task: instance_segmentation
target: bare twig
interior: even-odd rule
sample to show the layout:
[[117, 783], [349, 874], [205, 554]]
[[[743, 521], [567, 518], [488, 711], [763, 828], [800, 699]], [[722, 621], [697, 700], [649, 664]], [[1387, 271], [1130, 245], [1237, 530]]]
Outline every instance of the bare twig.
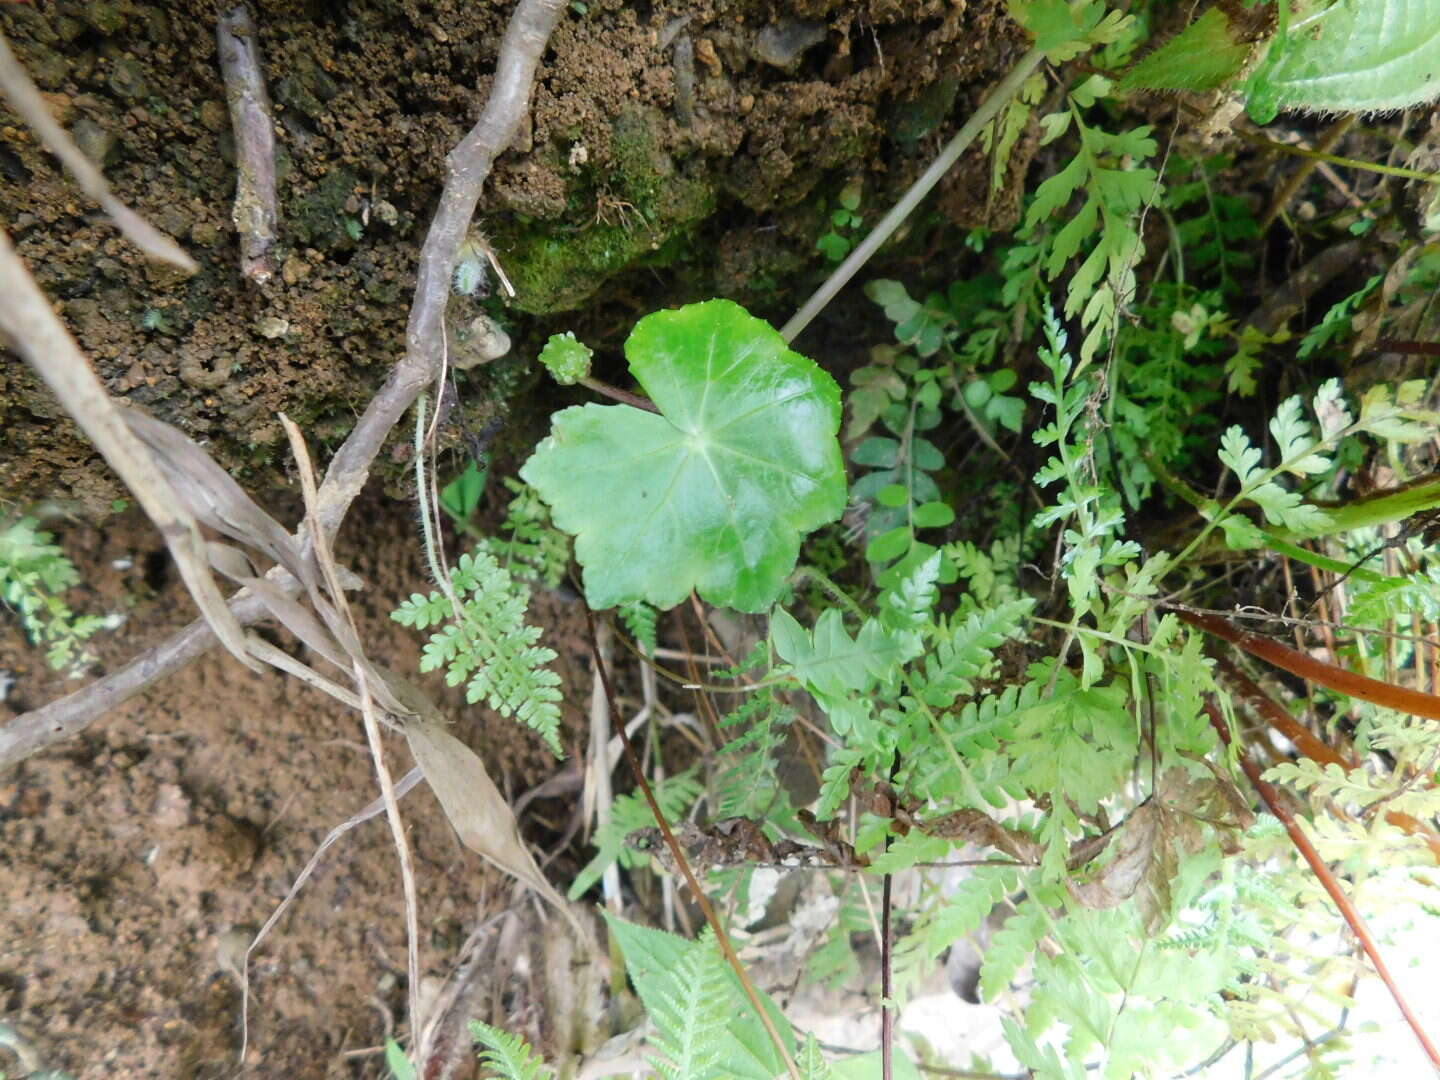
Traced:
[[234, 136], [237, 174], [233, 219], [240, 236], [240, 273], [262, 285], [273, 276], [275, 269], [269, 253], [277, 238], [278, 206], [276, 189], [275, 140], [271, 105], [263, 75], [255, 26], [249, 10], [243, 3], [219, 16], [216, 32], [219, 57]]
[[[368, 478], [370, 466], [390, 431], [438, 369], [443, 347], [444, 316], [456, 255], [495, 157], [509, 145], [528, 107], [536, 67], [565, 0], [520, 0], [503, 40], [491, 93], [482, 117], [447, 160], [449, 174], [434, 221], [421, 252], [418, 281], [407, 333], [407, 350], [331, 462], [320, 490], [319, 522], [332, 538]], [[218, 640], [204, 623], [194, 623], [115, 673], [46, 707], [22, 714], [0, 730], [0, 772], [45, 747], [83, 731], [99, 716], [207, 652]], [[269, 609], [256, 597], [243, 591], [230, 602], [237, 621], [246, 626], [263, 617]], [[299, 584], [287, 574], [271, 575], [290, 594], [299, 591]]]
[[466, 236], [480, 194], [496, 157], [509, 146], [528, 107], [535, 69], [559, 15], [566, 7], [565, 0], [521, 0], [503, 38], [494, 83], [483, 115], [464, 139], [446, 158], [449, 175], [419, 259], [416, 291], [408, 322], [406, 353], [331, 462], [321, 492], [321, 522], [332, 536], [356, 494], [362, 489], [372, 462], [392, 428], [439, 369], [444, 347], [444, 320], [457, 253]]
[[12, 52], [4, 36], [0, 33], [0, 90], [23, 120], [32, 127], [43, 143], [69, 170], [77, 183], [112, 219], [124, 235], [149, 257], [176, 267], [188, 275], [198, 271], [198, 265], [169, 237], [151, 225], [117, 198], [110, 189], [102, 173], [79, 148], [49, 112], [38, 90]]

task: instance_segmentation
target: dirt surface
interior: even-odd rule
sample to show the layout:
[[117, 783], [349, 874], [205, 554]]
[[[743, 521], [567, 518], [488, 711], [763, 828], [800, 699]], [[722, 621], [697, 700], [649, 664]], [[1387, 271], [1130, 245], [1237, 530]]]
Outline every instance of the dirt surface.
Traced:
[[[0, 777], [0, 1018], [27, 1043], [36, 1063], [77, 1077], [380, 1076], [377, 1057], [345, 1053], [376, 1046], [406, 1011], [403, 907], [395, 853], [382, 818], [363, 825], [333, 847], [285, 919], [252, 959], [249, 1067], [238, 1070], [240, 995], [234, 967], [254, 931], [266, 920], [327, 832], [375, 797], [377, 787], [359, 718], [320, 694], [278, 675], [256, 676], [218, 651], [96, 724], [85, 735]], [[153, 529], [131, 514], [100, 530], [75, 526], [60, 533], [88, 585], [73, 594], [77, 608], [127, 615], [123, 628], [95, 639], [104, 671], [182, 626], [194, 613]], [[422, 971], [444, 977], [466, 938], [490, 915], [513, 904], [512, 887], [461, 846], [423, 784], [402, 803], [410, 829], [419, 893]], [[340, 552], [370, 586], [355, 605], [361, 633], [379, 662], [415, 672], [420, 636], [387, 619], [393, 602], [423, 585], [410, 511], [405, 505], [372, 499], [354, 512], [365, 525]], [[501, 789], [515, 796], [561, 770], [536, 739], [482, 709], [466, 708], [436, 675], [425, 683], [457, 721], [455, 732], [481, 753]], [[565, 685], [565, 743], [577, 748], [590, 686], [573, 612], [561, 599], [536, 598]], [[52, 676], [9, 618], [0, 620], [0, 669], [17, 679], [0, 708], [0, 722], [73, 686]], [[563, 821], [570, 803], [538, 801], [529, 815], [532, 839], [549, 840], [537, 818]], [[390, 739], [391, 766], [398, 778], [411, 764], [403, 743]], [[0, 1043], [0, 1071], [15, 1076], [21, 1063]]]
[[[343, 4], [258, 3], [255, 16], [279, 134], [280, 271], [263, 289], [240, 276], [232, 214], [234, 149], [216, 57], [214, 8], [207, 4], [152, 5], [125, 0], [0, 3], [0, 24], [63, 124], [102, 166], [121, 197], [179, 239], [202, 266], [189, 281], [143, 263], [15, 119], [0, 106], [0, 218], [110, 390], [205, 441], [223, 464], [260, 494], [283, 483], [282, 408], [323, 448], [339, 441], [400, 352], [418, 245], [434, 208], [445, 155], [480, 114], [509, 6], [445, 0], [364, 0]], [[482, 305], [511, 328], [513, 355], [471, 378], [466, 397], [480, 413], [506, 409], [532, 384], [527, 361], [549, 331], [574, 328], [600, 348], [615, 348], [637, 316], [657, 307], [722, 294], [782, 318], [825, 268], [815, 246], [842, 186], [859, 182], [862, 210], [873, 222], [1018, 53], [1019, 35], [996, 0], [815, 0], [789, 5], [724, 0], [644, 4], [597, 0], [568, 9], [542, 62], [532, 116], [488, 184], [479, 217], [520, 292], [508, 308], [497, 296], [456, 297], [451, 314], [458, 332]], [[90, 518], [104, 518], [119, 486], [24, 365], [0, 364], [0, 493], [72, 499]], [[956, 221], [1014, 211], [966, 196], [988, 165], [975, 154], [940, 203]]]

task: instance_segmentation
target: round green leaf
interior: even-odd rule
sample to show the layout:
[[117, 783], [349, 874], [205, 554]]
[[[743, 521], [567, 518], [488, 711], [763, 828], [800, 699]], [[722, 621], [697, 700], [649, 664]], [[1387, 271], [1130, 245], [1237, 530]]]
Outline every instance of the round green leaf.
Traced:
[[899, 526], [878, 536], [867, 546], [866, 557], [869, 561], [879, 563], [889, 562], [904, 553], [910, 545], [912, 537], [909, 527]]
[[928, 502], [916, 507], [913, 517], [914, 526], [918, 528], [935, 528], [947, 526], [955, 520], [955, 514], [952, 508], [944, 502]]
[[911, 497], [907, 488], [903, 484], [892, 483], [881, 489], [876, 496], [876, 500], [880, 505], [893, 508], [897, 508], [906, 505]]
[[797, 559], [801, 535], [841, 516], [846, 504], [846, 485], [838, 432], [841, 414], [839, 386], [812, 361], [791, 351], [778, 332], [731, 301], [714, 300], [648, 316], [637, 324], [625, 346], [630, 369], [661, 415], [626, 406], [587, 405], [563, 410], [520, 474], [550, 504], [555, 525], [574, 535], [587, 599], [596, 609], [641, 600], [663, 609], [675, 606], [694, 588], [710, 603], [751, 613], [772, 605]]

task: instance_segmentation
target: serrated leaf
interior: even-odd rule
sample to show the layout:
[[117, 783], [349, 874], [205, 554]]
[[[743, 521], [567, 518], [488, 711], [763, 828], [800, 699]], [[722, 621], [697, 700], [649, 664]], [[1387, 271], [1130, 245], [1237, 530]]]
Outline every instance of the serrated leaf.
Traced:
[[772, 604], [797, 559], [800, 536], [842, 515], [846, 501], [845, 475], [839, 442], [840, 396], [836, 382], [811, 361], [791, 351], [777, 331], [728, 300], [713, 300], [647, 316], [638, 323], [625, 345], [631, 371], [662, 413], [658, 415], [627, 406], [585, 405], [555, 415], [552, 430], [520, 473], [551, 506], [555, 525], [574, 535], [588, 601], [598, 609], [642, 599], [663, 610], [676, 606], [693, 589], [711, 603], [751, 613]]
[[1115, 86], [1120, 93], [1129, 93], [1137, 90], [1206, 91], [1218, 88], [1240, 73], [1248, 58], [1250, 47], [1237, 41], [1224, 11], [1218, 6], [1209, 9], [1177, 36], [1136, 63]]
[[560, 385], [572, 385], [589, 376], [593, 351], [577, 340], [573, 332], [551, 335], [538, 358]]
[[[691, 950], [715, 947], [704, 942], [693, 942], [662, 931], [631, 924], [603, 911], [610, 930], [619, 940], [629, 974], [647, 1008], [653, 1015], [664, 997], [677, 997], [679, 990], [676, 972]], [[784, 1066], [753, 1008], [745, 998], [734, 973], [727, 968], [724, 976], [730, 1007], [721, 1041], [720, 1058], [726, 1066], [725, 1076], [734, 1080], [771, 1080], [784, 1071]], [[774, 1022], [790, 1054], [795, 1052], [793, 1028], [768, 995], [760, 991], [761, 1001]]]
[[1315, 112], [1373, 112], [1412, 108], [1431, 101], [1440, 93], [1440, 25], [1433, 0], [1339, 0], [1326, 6], [1311, 2], [1307, 15], [1292, 21], [1287, 31], [1277, 35], [1268, 55], [1247, 86], [1249, 115], [1258, 123], [1269, 123], [1281, 110], [1294, 109]]

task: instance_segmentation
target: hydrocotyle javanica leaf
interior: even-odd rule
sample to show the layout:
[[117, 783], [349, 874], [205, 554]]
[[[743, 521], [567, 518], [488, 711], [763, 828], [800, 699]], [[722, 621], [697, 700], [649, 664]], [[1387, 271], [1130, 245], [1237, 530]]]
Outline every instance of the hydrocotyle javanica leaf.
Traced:
[[842, 454], [837, 438], [841, 414], [839, 387], [812, 361], [792, 351], [778, 332], [731, 301], [713, 300], [647, 316], [636, 325], [624, 347], [632, 373], [660, 411], [658, 415], [628, 406], [585, 405], [564, 410], [553, 417], [552, 430], [520, 472], [551, 507], [554, 524], [575, 536], [587, 600], [596, 609], [642, 600], [664, 610], [681, 603], [693, 588], [709, 603], [748, 612], [765, 611], [776, 599], [798, 556], [800, 536], [842, 515], [847, 496]]

